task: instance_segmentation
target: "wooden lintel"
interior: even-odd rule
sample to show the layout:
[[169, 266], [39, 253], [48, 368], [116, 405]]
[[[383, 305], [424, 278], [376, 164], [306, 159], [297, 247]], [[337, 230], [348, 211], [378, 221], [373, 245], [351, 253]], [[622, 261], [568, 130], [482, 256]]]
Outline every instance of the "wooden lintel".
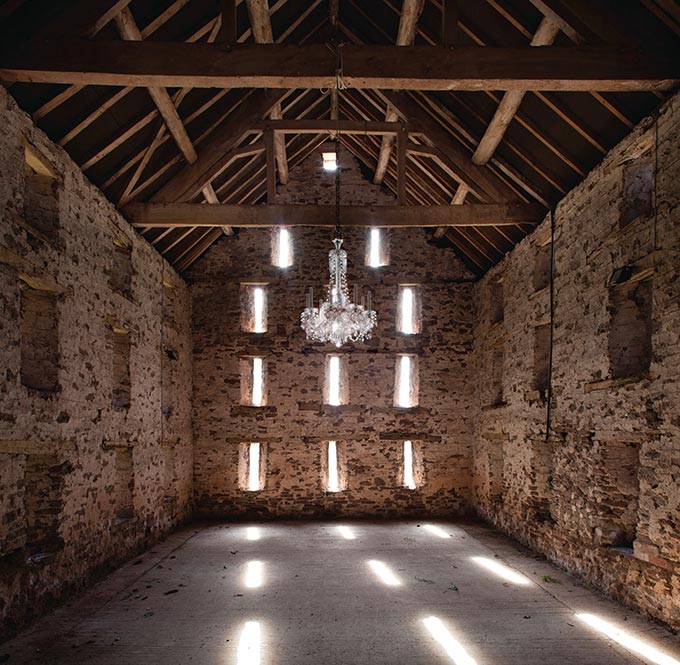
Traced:
[[[218, 227], [226, 225], [234, 227], [318, 226], [334, 226], [334, 205], [234, 205], [224, 204], [208, 205], [184, 203], [132, 203], [121, 210], [133, 225], [151, 228], [184, 227]], [[545, 208], [537, 204], [512, 203], [508, 204], [471, 204], [452, 206], [443, 205], [437, 206], [341, 206], [341, 217], [343, 226], [400, 227], [502, 226], [523, 223], [538, 224], [545, 216]]]
[[[680, 60], [672, 50], [581, 46], [511, 47], [461, 47], [454, 50], [439, 46], [346, 45], [342, 47], [343, 79], [349, 88], [420, 90], [510, 90], [613, 91], [668, 90], [680, 79]], [[136, 42], [72, 39], [54, 39], [22, 49], [4, 46], [0, 58], [0, 79], [10, 82], [127, 86], [250, 88], [332, 88], [335, 84], [336, 55], [325, 45], [236, 44], [232, 45], [149, 41]]]

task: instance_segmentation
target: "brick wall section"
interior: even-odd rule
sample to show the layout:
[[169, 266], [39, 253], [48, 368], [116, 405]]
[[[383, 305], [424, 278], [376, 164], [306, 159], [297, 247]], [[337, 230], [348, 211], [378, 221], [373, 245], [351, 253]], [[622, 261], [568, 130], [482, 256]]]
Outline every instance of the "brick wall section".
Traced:
[[[191, 371], [190, 302], [186, 285], [118, 214], [61, 149], [50, 143], [0, 86], [0, 364], [3, 374], [0, 393], [0, 638], [48, 606], [55, 598], [152, 543], [188, 514], [191, 491], [192, 457], [190, 418]], [[112, 403], [113, 329], [116, 325], [129, 331], [131, 395], [130, 408], [115, 408]], [[133, 518], [116, 524], [116, 451], [122, 446], [131, 450], [134, 464]], [[35, 183], [25, 186], [24, 137], [49, 161], [58, 177], [51, 186], [41, 181], [40, 196], [35, 195]], [[130, 295], [126, 297], [110, 284], [117, 244], [131, 247], [132, 274]], [[32, 307], [23, 318], [26, 330], [22, 333], [22, 293], [53, 294], [58, 328], [44, 329], [49, 319]], [[56, 381], [30, 387], [22, 384], [22, 353], [31, 381], [38, 383], [33, 366], [57, 354]], [[161, 371], [161, 332], [164, 344], [178, 351], [171, 372]], [[164, 469], [169, 458], [175, 471], [169, 484]], [[174, 407], [163, 420], [161, 413], [162, 400]], [[161, 324], [164, 309], [172, 314]], [[43, 343], [47, 334], [53, 342]]]
[[[469, 507], [471, 434], [475, 407], [471, 399], [472, 285], [462, 280], [471, 278], [453, 252], [428, 245], [422, 229], [392, 231], [390, 266], [374, 270], [363, 266], [368, 229], [344, 232], [349, 258], [349, 283], [371, 288], [379, 320], [377, 333], [371, 341], [340, 350], [347, 355], [350, 403], [340, 407], [322, 406], [325, 356], [336, 348], [306, 341], [299, 320], [309, 285], [319, 297], [328, 277], [328, 252], [331, 248], [332, 228], [292, 228], [296, 264], [286, 271], [270, 266], [270, 234], [262, 229], [243, 230], [235, 237], [223, 237], [191, 270], [194, 323], [194, 387], [195, 495], [197, 515], [225, 518], [249, 515], [305, 517], [327, 515], [368, 516], [447, 515], [467, 513]], [[288, 203], [333, 203], [333, 175], [321, 171], [321, 155], [314, 155], [291, 174], [291, 182], [279, 191], [279, 200]], [[239, 284], [249, 282], [268, 282], [269, 319], [267, 333], [256, 335], [240, 331]], [[392, 407], [396, 353], [413, 352], [419, 356], [420, 406], [411, 410]], [[239, 358], [244, 355], [265, 355], [267, 366], [267, 406], [263, 408], [240, 406]], [[391, 196], [364, 179], [355, 160], [343, 152], [342, 203], [369, 204], [393, 203]], [[398, 283], [421, 283], [423, 332], [411, 338], [395, 333]], [[266, 487], [257, 493], [239, 490], [239, 443], [262, 441], [266, 467]], [[338, 441], [342, 475], [349, 487], [336, 494], [324, 490], [325, 444], [329, 439]], [[401, 487], [403, 439], [412, 439], [423, 468], [423, 484], [413, 491]]]
[[[680, 363], [680, 215], [680, 97], [676, 96], [663, 109], [656, 125], [649, 118], [605, 158], [602, 164], [559, 204], [556, 215], [556, 241], [553, 438], [545, 442], [546, 403], [533, 388], [534, 328], [549, 321], [549, 288], [533, 292], [534, 268], [550, 230], [547, 221], [475, 287], [478, 319], [475, 334], [481, 393], [492, 378], [487, 372], [489, 344], [504, 343], [503, 406], [483, 409], [476, 429], [474, 499], [477, 511], [485, 518], [609, 594], [679, 630], [680, 626]], [[638, 204], [639, 188], [628, 191], [625, 160], [646, 137], [658, 130], [657, 216]], [[636, 339], [647, 326], [644, 300], [651, 296], [651, 364], [637, 360], [629, 365], [641, 371], [632, 377], [628, 366], [619, 372], [610, 360], [611, 353], [630, 357], [645, 351]], [[501, 279], [504, 293], [504, 321], [490, 324], [493, 284]], [[632, 279], [643, 278], [638, 284], [608, 287], [614, 269], [630, 264], [636, 267]], [[624, 290], [639, 291], [640, 315], [620, 310]], [[633, 207], [643, 212], [620, 228], [625, 196], [634, 196]], [[655, 163], [654, 139], [651, 150], [640, 159]], [[497, 477], [489, 477], [494, 469], [502, 474], [501, 492]], [[611, 550], [609, 544], [630, 546], [622, 551]]]

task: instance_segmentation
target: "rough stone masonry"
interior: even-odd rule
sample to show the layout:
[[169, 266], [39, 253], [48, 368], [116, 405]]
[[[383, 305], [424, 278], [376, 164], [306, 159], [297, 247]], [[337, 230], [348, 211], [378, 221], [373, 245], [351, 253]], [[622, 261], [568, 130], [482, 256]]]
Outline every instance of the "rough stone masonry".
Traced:
[[[152, 544], [189, 515], [192, 477], [190, 299], [184, 281], [136, 234], [62, 150], [46, 138], [0, 86], [0, 343], [0, 618], [0, 639], [52, 604], [55, 599]], [[175, 350], [177, 361], [168, 360], [167, 349]]]
[[481, 516], [612, 596], [680, 630], [680, 151], [680, 96], [664, 104], [657, 117], [644, 120], [593, 172], [558, 205], [555, 214], [554, 328], [551, 432], [546, 439], [547, 390], [538, 378], [549, 375], [550, 279], [539, 278], [550, 255], [550, 223], [548, 219], [476, 286], [475, 350], [481, 410], [475, 433], [473, 503]]
[[[47, 140], [0, 88], [0, 332], [3, 379], [0, 388], [0, 612], [5, 636], [63, 595], [147, 546], [191, 514], [218, 518], [337, 515], [378, 516], [478, 514], [611, 595], [676, 629], [680, 628], [680, 479], [679, 302], [680, 99], [678, 95], [628, 137], [556, 208], [555, 225], [554, 317], [550, 309], [552, 251], [549, 220], [476, 284], [452, 251], [428, 245], [423, 230], [392, 231], [389, 266], [375, 269], [365, 267], [366, 231], [344, 233], [350, 260], [349, 282], [372, 290], [380, 324], [373, 341], [343, 349], [348, 405], [334, 407], [323, 404], [326, 348], [305, 341], [298, 320], [309, 285], [319, 294], [326, 278], [331, 229], [294, 229], [294, 265], [285, 271], [270, 265], [270, 236], [254, 229], [217, 242], [190, 271], [191, 288], [132, 230], [62, 151]], [[320, 174], [320, 155], [313, 155], [277, 193], [281, 203], [333, 203], [333, 180]], [[396, 355], [405, 353], [418, 357], [419, 405], [409, 410], [393, 406]], [[241, 329], [242, 283], [267, 284], [267, 333], [250, 333]], [[343, 203], [379, 204], [393, 201], [385, 191], [370, 185], [352, 158], [343, 163]], [[423, 317], [421, 333], [409, 337], [395, 332], [399, 284], [419, 285]], [[243, 405], [243, 366], [256, 356], [265, 359], [265, 407]], [[246, 491], [242, 471], [249, 442], [262, 444], [261, 490]], [[324, 452], [327, 441], [337, 441], [342, 492], [327, 492]], [[416, 489], [403, 486], [403, 440], [414, 442]], [[546, 438], [547, 397], [552, 386], [551, 431]]]

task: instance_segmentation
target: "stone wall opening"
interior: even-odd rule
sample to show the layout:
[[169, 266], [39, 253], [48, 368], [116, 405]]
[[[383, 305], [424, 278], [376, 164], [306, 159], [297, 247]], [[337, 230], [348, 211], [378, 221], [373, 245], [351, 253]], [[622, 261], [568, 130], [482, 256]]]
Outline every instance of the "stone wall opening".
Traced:
[[489, 311], [490, 323], [494, 324], [502, 322], [504, 319], [504, 297], [503, 284], [500, 280], [495, 282], [492, 282], [489, 288]]
[[244, 491], [253, 492], [259, 491], [265, 488], [266, 480], [266, 463], [267, 449], [266, 445], [260, 442], [245, 442], [240, 444], [239, 449], [238, 480], [239, 488]]
[[271, 237], [271, 255], [272, 265], [281, 268], [286, 268], [292, 266], [294, 261], [294, 250], [290, 231], [286, 227], [272, 230]]
[[132, 254], [132, 246], [122, 242], [115, 244], [112, 254], [112, 259], [109, 281], [110, 286], [113, 290], [127, 298], [132, 298], [132, 279], [133, 275]]
[[422, 459], [418, 452], [414, 443], [410, 440], [404, 440], [402, 448], [402, 484], [404, 488], [414, 490], [417, 488], [419, 483], [422, 483]]
[[480, 389], [482, 405], [487, 407], [500, 406], [504, 403], [503, 384], [504, 360], [504, 347], [503, 340], [499, 339], [486, 353], [486, 366], [483, 373], [484, 378]]
[[534, 290], [539, 291], [549, 286], [550, 282], [552, 259], [552, 245], [549, 243], [539, 247], [536, 252], [534, 265], [533, 282]]
[[393, 403], [395, 407], [406, 408], [412, 408], [418, 406], [419, 400], [419, 374], [418, 357], [413, 354], [399, 354], [396, 358], [395, 373], [394, 392]]
[[113, 328], [112, 334], [113, 338], [112, 386], [112, 403], [115, 408], [120, 409], [126, 409], [130, 408], [131, 394], [130, 363], [131, 344], [130, 331], [119, 328]]
[[397, 331], [397, 332], [408, 335], [418, 334], [421, 332], [422, 318], [422, 306], [419, 286], [414, 284], [403, 284], [398, 287]]
[[632, 552], [633, 544], [636, 538], [638, 519], [639, 491], [639, 443], [610, 440], [599, 442], [600, 461], [595, 470], [594, 484], [600, 489], [596, 496], [597, 522], [594, 535], [596, 544], [624, 548]]
[[324, 396], [324, 404], [332, 406], [339, 406], [349, 404], [350, 396], [347, 360], [345, 356], [337, 354], [328, 354], [325, 359]]
[[58, 238], [59, 228], [59, 183], [55, 175], [54, 170], [49, 161], [33, 146], [26, 143], [25, 148], [24, 218], [29, 228], [37, 232], [42, 239], [53, 241]]
[[623, 228], [640, 217], [649, 217], [653, 212], [654, 164], [651, 154], [625, 163], [622, 170], [623, 184], [623, 194], [620, 200], [619, 209], [619, 227]]
[[384, 229], [376, 228], [369, 229], [366, 247], [365, 262], [367, 266], [375, 268], [382, 267], [389, 265], [389, 241], [386, 233]]
[[241, 393], [241, 405], [260, 407], [267, 405], [267, 365], [264, 358], [259, 356], [241, 357], [240, 362], [241, 381], [240, 379]]
[[241, 310], [241, 330], [248, 333], [263, 333], [267, 331], [267, 307], [268, 303], [266, 283], [242, 283], [240, 292]]
[[27, 525], [26, 532], [26, 545], [31, 557], [41, 557], [60, 550], [64, 543], [59, 533], [59, 529], [63, 507], [63, 492], [66, 476], [72, 468], [68, 462], [60, 462], [54, 454], [30, 454], [26, 459], [24, 500]]
[[608, 347], [611, 378], [621, 378], [641, 375], [649, 369], [652, 353], [652, 280], [644, 280], [639, 282], [626, 283], [610, 287], [609, 294], [609, 304], [610, 322]]
[[34, 390], [49, 392], [57, 390], [58, 384], [59, 350], [57, 296], [54, 292], [32, 289], [22, 284], [20, 292], [21, 365], [20, 370], [22, 385]]
[[504, 465], [503, 442], [499, 440], [488, 440], [486, 446], [488, 474], [488, 485], [487, 490], [490, 503], [495, 504], [502, 503], [504, 495], [504, 488], [503, 473]]
[[326, 492], [332, 493], [341, 492], [347, 488], [347, 475], [346, 450], [343, 443], [335, 440], [330, 440], [325, 443], [325, 450], [323, 455], [321, 468], [322, 472], [322, 484]]

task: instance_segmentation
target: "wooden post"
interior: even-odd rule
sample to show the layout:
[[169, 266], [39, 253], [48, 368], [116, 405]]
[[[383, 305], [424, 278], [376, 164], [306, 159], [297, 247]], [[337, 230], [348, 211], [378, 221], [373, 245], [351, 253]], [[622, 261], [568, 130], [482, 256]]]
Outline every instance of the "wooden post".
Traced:
[[406, 205], [406, 166], [408, 134], [404, 126], [397, 134], [397, 179], [398, 201], [400, 205]]
[[458, 28], [458, 15], [459, 13], [458, 0], [443, 0], [442, 5], [442, 44], [445, 46], [452, 46], [460, 44], [460, 34]]
[[236, 0], [220, 0], [221, 20], [221, 27], [217, 41], [221, 41], [229, 43], [236, 43], [238, 38], [237, 31], [236, 4]]
[[274, 204], [276, 200], [276, 170], [274, 142], [274, 135], [273, 130], [269, 129], [264, 132], [265, 151], [266, 159], [267, 195], [267, 202], [270, 204]]

